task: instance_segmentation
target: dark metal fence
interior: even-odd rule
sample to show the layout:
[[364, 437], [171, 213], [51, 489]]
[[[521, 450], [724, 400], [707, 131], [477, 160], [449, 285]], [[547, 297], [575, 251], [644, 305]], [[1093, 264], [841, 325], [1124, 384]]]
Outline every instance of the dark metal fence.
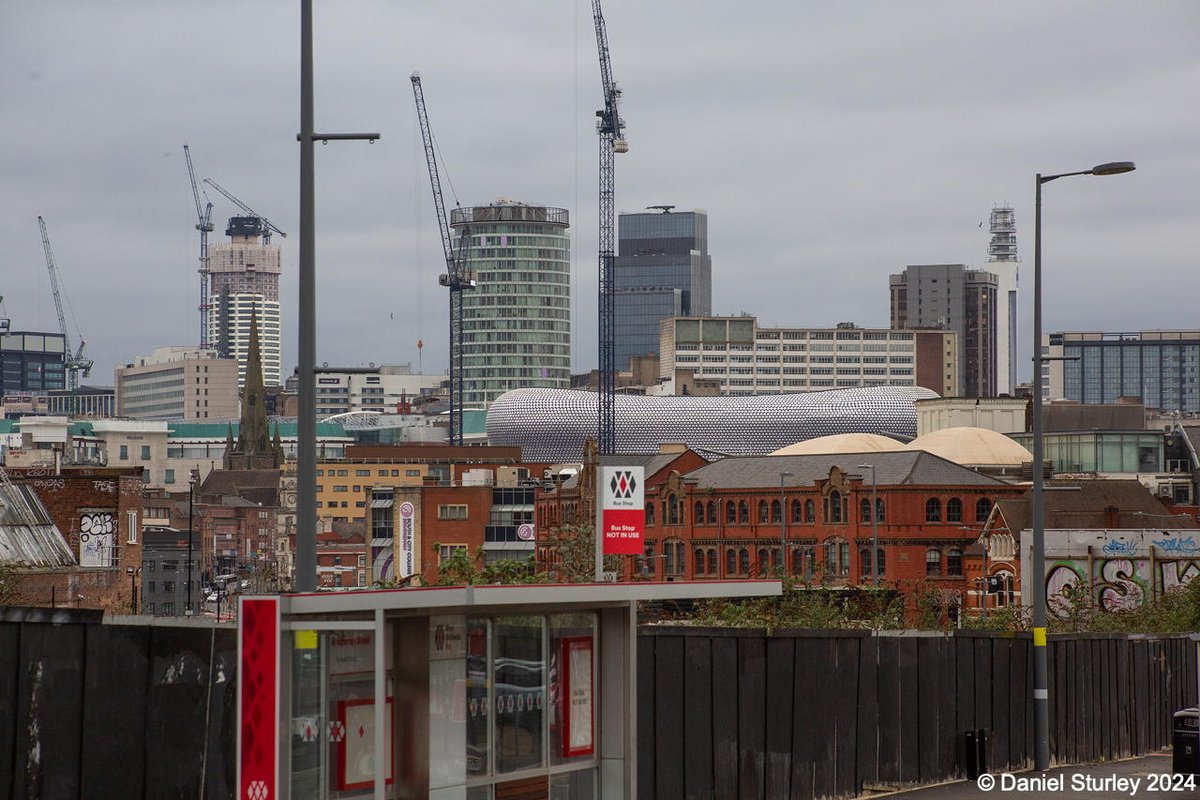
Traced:
[[[1032, 671], [1031, 637], [980, 632], [880, 634], [852, 631], [779, 632], [673, 627], [642, 627], [638, 650], [639, 743], [638, 786], [642, 798], [787, 798], [850, 797], [874, 786], [931, 783], [965, 775], [967, 731], [986, 730], [985, 762], [992, 771], [1033, 766], [1033, 716], [1029, 682]], [[1052, 680], [1051, 753], [1057, 763], [1093, 762], [1153, 752], [1171, 745], [1171, 712], [1197, 702], [1196, 646], [1185, 637], [1086, 635], [1051, 637], [1049, 657]]]

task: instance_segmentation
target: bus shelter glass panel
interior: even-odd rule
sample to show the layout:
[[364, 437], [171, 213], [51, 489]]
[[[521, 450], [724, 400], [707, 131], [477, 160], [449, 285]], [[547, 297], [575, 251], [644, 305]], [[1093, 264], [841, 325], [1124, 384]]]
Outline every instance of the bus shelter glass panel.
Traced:
[[[373, 797], [376, 769], [375, 759], [374, 632], [367, 630], [329, 631], [299, 631], [292, 631], [290, 713], [290, 796], [295, 800], [337, 800]], [[392, 753], [394, 679], [388, 647], [385, 718], [387, 731], [386, 752]], [[387, 797], [394, 797], [395, 761], [386, 764]]]

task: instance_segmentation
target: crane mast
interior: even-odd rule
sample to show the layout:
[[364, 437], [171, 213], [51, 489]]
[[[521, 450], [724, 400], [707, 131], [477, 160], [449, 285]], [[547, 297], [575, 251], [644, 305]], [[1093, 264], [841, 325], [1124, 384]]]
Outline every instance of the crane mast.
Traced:
[[459, 247], [455, 250], [445, 208], [431, 130], [429, 123], [419, 74], [414, 72], [410, 77], [412, 84], [421, 134], [423, 142], [447, 272], [439, 277], [439, 284], [449, 289], [450, 297], [449, 315], [450, 319], [450, 362], [449, 369], [450, 391], [450, 422], [449, 441], [451, 445], [463, 445], [462, 301], [462, 291], [476, 286], [464, 264], [468, 250], [469, 225], [464, 225], [460, 231]]
[[64, 337], [66, 377], [67, 389], [72, 390], [78, 389], [80, 384], [80, 376], [89, 377], [94, 361], [84, 355], [86, 343], [81, 337], [77, 348], [73, 350], [64, 310], [63, 302], [58, 280], [57, 269], [49, 239], [47, 227], [42, 217], [38, 215], [38, 221], [61, 333]]
[[195, 227], [200, 233], [199, 275], [200, 279], [200, 303], [198, 307], [200, 314], [200, 349], [210, 347], [208, 328], [208, 318], [210, 306], [209, 266], [208, 247], [208, 234], [214, 230], [211, 219], [213, 205], [209, 201], [202, 210], [199, 192], [188, 145], [184, 143], [183, 147], [198, 221]]
[[232, 202], [248, 215], [258, 218], [262, 224], [263, 244], [269, 244], [272, 232], [278, 233], [282, 237], [286, 238], [287, 234], [276, 226], [267, 218], [247, 205], [210, 178], [206, 178], [203, 182], [211, 186]]
[[615, 357], [615, 283], [613, 274], [615, 241], [614, 230], [615, 204], [615, 154], [628, 152], [628, 145], [623, 135], [624, 121], [620, 118], [618, 106], [621, 92], [613, 79], [606, 28], [600, 0], [592, 0], [592, 4], [604, 99], [604, 108], [596, 112], [599, 138], [599, 338], [598, 449], [600, 454], [615, 454], [615, 431], [614, 408], [616, 370]]

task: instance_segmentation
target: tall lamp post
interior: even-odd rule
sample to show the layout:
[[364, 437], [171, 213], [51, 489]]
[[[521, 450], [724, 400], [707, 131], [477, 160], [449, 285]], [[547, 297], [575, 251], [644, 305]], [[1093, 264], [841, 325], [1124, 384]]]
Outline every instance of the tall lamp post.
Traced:
[[789, 471], [780, 472], [780, 533], [781, 541], [780, 560], [779, 562], [781, 575], [787, 575], [788, 558], [786, 534], [786, 521], [787, 517], [784, 490], [785, 492], [785, 478], [791, 477], [795, 474]]
[[1041, 231], [1042, 185], [1059, 178], [1082, 175], [1106, 176], [1134, 171], [1135, 162], [1111, 162], [1098, 165], [1089, 170], [1051, 175], [1036, 174], [1035, 205], [1033, 343], [1033, 411], [1032, 415], [1033, 463], [1033, 477], [1031, 501], [1032, 531], [1032, 573], [1025, 577], [1031, 586], [1032, 598], [1034, 653], [1034, 680], [1033, 687], [1035, 734], [1035, 769], [1043, 771], [1049, 768], [1048, 674], [1046, 624], [1044, 517], [1043, 432], [1042, 408], [1043, 402], [1043, 385], [1042, 322]]
[[871, 505], [872, 539], [871, 567], [872, 571], [872, 583], [874, 588], [878, 588], [879, 580], [878, 514], [876, 468], [874, 464], [862, 464], [857, 467], [863, 469], [870, 469], [872, 494]]
[[185, 617], [193, 614], [192, 594], [193, 588], [193, 563], [194, 541], [193, 537], [194, 517], [194, 498], [195, 490], [199, 480], [199, 470], [194, 468], [189, 472], [189, 517], [188, 540], [187, 579]]

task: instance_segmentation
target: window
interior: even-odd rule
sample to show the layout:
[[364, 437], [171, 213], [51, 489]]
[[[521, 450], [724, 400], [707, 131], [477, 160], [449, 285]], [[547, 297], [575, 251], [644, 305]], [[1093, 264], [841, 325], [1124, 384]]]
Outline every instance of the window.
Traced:
[[738, 503], [738, 522], [741, 524], [749, 524], [749, 512], [748, 501], [743, 500]]
[[926, 554], [926, 575], [932, 577], [941, 575], [941, 555], [939, 550], [930, 548]]
[[365, 477], [370, 475], [370, 469], [355, 469], [355, 477]]
[[802, 503], [798, 500], [793, 500], [791, 503], [791, 510], [790, 521], [794, 524], [798, 524], [803, 520]]
[[645, 523], [647, 526], [651, 526], [655, 525], [655, 507], [653, 502], [647, 502], [645, 508]]
[[849, 574], [849, 543], [839, 539], [835, 538], [826, 541], [824, 546], [825, 552], [825, 564], [827, 574], [831, 576], [845, 576]]
[[127, 511], [127, 544], [136, 544], [138, 540], [138, 516], [136, 511]]
[[464, 504], [459, 505], [438, 505], [438, 520], [464, 520], [468, 519], [468, 506]]
[[963, 520], [963, 504], [961, 499], [957, 498], [951, 498], [946, 505], [946, 522], [956, 522], [961, 523]]
[[758, 504], [758, 519], [759, 523], [767, 523], [769, 520], [769, 516], [768, 503], [764, 500], [760, 500]]
[[[453, 557], [455, 553], [467, 554], [467, 546], [464, 544], [438, 544], [438, 564], [440, 565]], [[364, 566], [363, 561], [363, 557], [360, 556], [360, 566]]]
[[664, 571], [666, 575], [682, 575], [685, 571], [684, 556], [685, 558], [685, 544], [680, 540], [667, 541], [663, 543]]
[[883, 577], [886, 569], [886, 561], [884, 549], [882, 547], [877, 549], [876, 556], [877, 554], [877, 567], [878, 573], [881, 578]]
[[737, 571], [737, 557], [735, 549], [729, 548], [726, 553], [726, 575], [734, 575]]
[[[709, 501], [707, 505], [707, 523], [711, 525], [717, 525], [717, 506], [715, 502]], [[713, 571], [715, 574], [715, 569]]]
[[759, 547], [757, 553], [757, 573], [759, 576], [768, 574], [770, 570], [769, 555], [768, 549], [764, 547]]
[[739, 572], [744, 575], [748, 575], [750, 570], [750, 556], [748, 548], [741, 548], [738, 553], [739, 561]]
[[664, 511], [665, 517], [665, 524], [672, 525], [678, 525], [681, 523], [682, 511], [682, 502], [676, 494], [669, 494], [666, 499]]
[[150, 460], [151, 456], [150, 451], [150, 445], [142, 445], [140, 448], [140, 459], [144, 461]]
[[708, 574], [707, 570], [706, 555], [705, 549], [695, 547], [693, 557], [693, 570], [694, 574], [701, 575]]
[[871, 513], [870, 500], [863, 498], [860, 503], [860, 522], [871, 522]]
[[333, 555], [333, 564], [336, 566], [340, 566], [342, 563], [342, 559], [341, 555]]
[[696, 502], [694, 506], [694, 524], [704, 524], [705, 516], [705, 508], [703, 502]]
[[726, 505], [726, 524], [734, 524], [736, 521], [736, 509], [733, 501], [728, 501]]
[[780, 500], [773, 500], [771, 504], [771, 522], [777, 524], [782, 522], [782, 506]]
[[128, 460], [128, 445], [120, 445], [119, 450], [119, 460]]
[[985, 497], [978, 500], [975, 507], [975, 522], [985, 522], [990, 514], [992, 506], [991, 500]]
[[941, 522], [941, 503], [939, 499], [935, 498], [929, 498], [926, 503], [926, 522]]
[[831, 492], [827, 501], [826, 518], [830, 523], [841, 523], [844, 521], [843, 510], [843, 499], [841, 495], [837, 490]]
[[885, 505], [883, 499], [877, 499], [876, 504], [876, 520], [882, 523], [885, 519]]
[[164, 483], [171, 484], [175, 483], [175, 470], [169, 468], [165, 470], [164, 477]]
[[791, 572], [793, 576], [798, 576], [811, 577], [814, 572], [814, 548], [810, 546], [802, 546], [792, 550], [791, 559], [792, 557]]
[[[421, 477], [421, 470], [417, 469], [405, 469], [405, 477]], [[393, 469], [392, 474], [396, 475], [398, 471]]]
[[863, 577], [867, 577], [871, 576], [871, 568], [872, 560], [870, 548], [862, 548], [859, 553], [861, 574]]
[[804, 508], [805, 508], [804, 515], [804, 521], [811, 524], [815, 522], [815, 504], [813, 500], [809, 499], [805, 501]]
[[959, 549], [951, 549], [947, 555], [947, 575], [952, 576], [962, 576], [963, 572], [962, 557], [962, 551]]

